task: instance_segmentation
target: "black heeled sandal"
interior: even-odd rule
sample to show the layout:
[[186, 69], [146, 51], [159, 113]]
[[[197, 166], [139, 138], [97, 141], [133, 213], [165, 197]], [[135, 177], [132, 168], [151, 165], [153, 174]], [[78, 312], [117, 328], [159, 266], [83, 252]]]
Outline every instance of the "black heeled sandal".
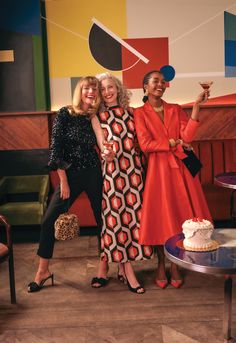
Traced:
[[99, 288], [103, 287], [107, 285], [109, 280], [108, 278], [102, 278], [94, 277], [91, 282], [91, 286], [94, 288]]
[[41, 281], [38, 285], [36, 282], [32, 282], [28, 284], [28, 290], [29, 294], [31, 292], [35, 292], [40, 291], [43, 287], [46, 281], [50, 279], [51, 279], [51, 286], [55, 285], [54, 284], [54, 275], [52, 274], [50, 275], [46, 278], [41, 280]]
[[[132, 287], [129, 282], [128, 279], [126, 279], [128, 287], [129, 290], [134, 293], [139, 294], [143, 294], [145, 293], [145, 289], [140, 285], [135, 288]], [[142, 290], [140, 293], [139, 290]]]
[[124, 270], [125, 274], [126, 282], [127, 285], [129, 290], [134, 293], [139, 294], [144, 294], [145, 292], [145, 291], [144, 287], [139, 284], [139, 286], [138, 286], [134, 288], [133, 288], [129, 282], [127, 275], [125, 266], [124, 265]]

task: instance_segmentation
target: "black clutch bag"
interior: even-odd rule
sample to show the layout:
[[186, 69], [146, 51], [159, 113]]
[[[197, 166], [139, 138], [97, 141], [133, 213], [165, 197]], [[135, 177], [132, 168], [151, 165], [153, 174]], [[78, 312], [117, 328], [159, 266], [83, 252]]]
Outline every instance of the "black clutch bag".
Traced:
[[184, 152], [187, 156], [186, 158], [182, 159], [182, 161], [188, 169], [193, 177], [195, 177], [200, 170], [203, 166], [201, 162], [198, 158], [193, 151], [194, 150], [188, 150], [184, 148]]

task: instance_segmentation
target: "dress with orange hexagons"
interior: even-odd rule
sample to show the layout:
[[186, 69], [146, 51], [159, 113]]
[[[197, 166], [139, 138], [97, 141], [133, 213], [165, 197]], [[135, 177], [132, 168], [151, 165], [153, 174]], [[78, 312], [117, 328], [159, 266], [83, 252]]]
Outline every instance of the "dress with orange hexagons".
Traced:
[[115, 159], [111, 162], [103, 162], [103, 173], [104, 179], [102, 211], [103, 225], [101, 241], [102, 253], [102, 257], [111, 262], [124, 262], [136, 260], [147, 259], [152, 256], [152, 248], [148, 246], [142, 246], [138, 243], [139, 237], [140, 220], [142, 200], [142, 195], [144, 187], [143, 180], [143, 169], [140, 152], [136, 148], [135, 141], [137, 142], [133, 116], [127, 111], [117, 106], [99, 114], [99, 120], [103, 129], [107, 141], [114, 141], [113, 148], [116, 153]]

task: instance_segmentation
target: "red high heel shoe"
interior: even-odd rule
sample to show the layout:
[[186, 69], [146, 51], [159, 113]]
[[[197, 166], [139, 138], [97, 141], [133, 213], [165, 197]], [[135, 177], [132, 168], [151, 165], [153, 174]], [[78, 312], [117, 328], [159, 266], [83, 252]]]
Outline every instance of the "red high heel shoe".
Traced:
[[172, 278], [170, 283], [173, 287], [178, 289], [179, 288], [183, 285], [184, 281], [183, 279], [175, 280], [173, 279]]
[[166, 279], [161, 280], [157, 279], [155, 279], [155, 284], [159, 287], [163, 289], [165, 289], [166, 288], [168, 284], [168, 280]]

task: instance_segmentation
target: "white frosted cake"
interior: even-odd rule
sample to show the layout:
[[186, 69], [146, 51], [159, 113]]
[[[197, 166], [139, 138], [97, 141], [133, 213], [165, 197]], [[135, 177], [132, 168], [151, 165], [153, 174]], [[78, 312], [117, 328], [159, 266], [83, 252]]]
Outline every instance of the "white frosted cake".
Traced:
[[183, 245], [186, 250], [195, 251], [207, 251], [216, 249], [219, 246], [216, 246], [217, 242], [211, 239], [211, 238], [214, 228], [211, 222], [205, 219], [197, 218], [192, 218], [194, 219], [189, 219], [184, 222], [182, 226], [184, 235], [185, 237], [183, 241]]

